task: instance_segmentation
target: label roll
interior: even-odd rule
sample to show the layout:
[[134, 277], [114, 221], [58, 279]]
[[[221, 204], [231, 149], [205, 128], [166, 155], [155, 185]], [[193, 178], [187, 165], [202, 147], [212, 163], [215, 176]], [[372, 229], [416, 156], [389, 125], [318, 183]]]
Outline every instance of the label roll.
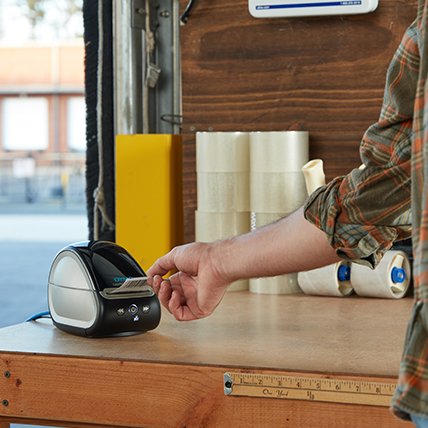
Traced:
[[301, 171], [301, 168], [309, 161], [309, 135], [307, 131], [276, 131], [271, 132], [250, 132], [250, 170], [253, 172], [273, 172], [296, 171]]
[[297, 273], [292, 273], [278, 276], [270, 277], [258, 278], [250, 279], [249, 286], [250, 292], [258, 294], [294, 294], [301, 293], [301, 290], [298, 284]]
[[293, 211], [303, 205], [307, 197], [306, 185], [303, 173], [300, 171], [296, 172], [268, 173], [250, 172], [250, 207], [251, 211], [256, 212], [270, 213], [289, 212]]
[[353, 263], [351, 273], [351, 283], [356, 293], [360, 296], [384, 298], [396, 299], [404, 297], [410, 284], [411, 276], [411, 266], [406, 254], [401, 251], [387, 251], [379, 264], [374, 270], [368, 267]]
[[249, 212], [250, 206], [249, 176], [247, 172], [231, 172], [227, 173], [209, 172], [197, 172], [197, 198], [198, 210], [208, 212], [221, 212], [234, 211]]
[[196, 132], [196, 172], [249, 172], [250, 160], [249, 134], [244, 132]]
[[304, 293], [310, 295], [331, 296], [342, 297], [350, 295], [352, 293], [353, 289], [351, 285], [351, 263], [343, 261], [328, 266], [304, 272], [300, 272], [298, 275], [298, 282], [300, 287]]

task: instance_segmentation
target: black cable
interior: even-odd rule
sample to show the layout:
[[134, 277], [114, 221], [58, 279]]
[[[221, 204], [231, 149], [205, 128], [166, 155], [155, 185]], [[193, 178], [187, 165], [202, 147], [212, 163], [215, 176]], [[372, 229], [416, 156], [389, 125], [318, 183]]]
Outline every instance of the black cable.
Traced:
[[191, 11], [196, 1], [197, 0], [189, 0], [189, 1], [183, 13], [180, 18], [180, 20], [182, 24], [183, 25], [187, 24], [189, 18], [191, 13]]

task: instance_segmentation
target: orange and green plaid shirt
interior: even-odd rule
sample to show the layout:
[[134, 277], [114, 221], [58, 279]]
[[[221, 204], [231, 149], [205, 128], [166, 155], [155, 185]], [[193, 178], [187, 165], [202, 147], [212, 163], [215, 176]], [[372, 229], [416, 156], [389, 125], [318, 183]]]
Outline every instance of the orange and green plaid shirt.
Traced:
[[428, 178], [428, 133], [428, 0], [419, 0], [417, 17], [407, 30], [388, 70], [383, 105], [379, 120], [368, 129], [362, 139], [360, 151], [364, 168], [354, 170], [345, 176], [337, 178], [311, 195], [305, 207], [306, 218], [325, 231], [339, 256], [375, 266], [382, 256], [396, 241], [413, 236], [415, 302], [405, 341], [405, 347], [400, 368], [399, 382], [393, 399], [393, 408], [403, 417], [410, 413], [428, 416]]

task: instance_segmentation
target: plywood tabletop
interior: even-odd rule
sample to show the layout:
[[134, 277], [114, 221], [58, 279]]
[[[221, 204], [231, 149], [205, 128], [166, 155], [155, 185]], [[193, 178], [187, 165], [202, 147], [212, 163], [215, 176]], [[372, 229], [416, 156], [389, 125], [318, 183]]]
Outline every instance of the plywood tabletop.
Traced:
[[213, 316], [202, 320], [182, 323], [176, 321], [164, 311], [161, 323], [156, 330], [135, 336], [98, 339], [80, 338], [55, 329], [50, 320], [41, 320], [0, 329], [0, 353], [23, 353], [148, 362], [269, 369], [362, 375], [397, 376], [407, 322], [410, 316], [412, 299], [408, 298], [396, 301], [353, 297], [341, 299], [300, 295], [283, 296], [258, 295], [247, 292], [229, 292]]

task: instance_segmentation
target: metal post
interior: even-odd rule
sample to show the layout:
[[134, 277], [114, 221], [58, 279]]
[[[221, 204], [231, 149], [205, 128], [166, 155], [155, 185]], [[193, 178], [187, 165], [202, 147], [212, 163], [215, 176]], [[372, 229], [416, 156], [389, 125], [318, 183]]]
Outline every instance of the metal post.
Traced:
[[[114, 85], [115, 107], [115, 134], [138, 134], [148, 127], [151, 133], [157, 133], [176, 134], [180, 133], [181, 105], [181, 81], [179, 27], [179, 0], [159, 0], [152, 2], [150, 11], [152, 26], [152, 30], [155, 34], [155, 51], [153, 56], [157, 66], [161, 69], [160, 77], [154, 89], [144, 86], [147, 68], [144, 35], [145, 30], [146, 2], [142, 0], [116, 0], [114, 4]], [[148, 96], [148, 111], [146, 115], [149, 123], [143, 126], [143, 103], [144, 95]]]
[[158, 133], [179, 134], [181, 130], [181, 117], [182, 113], [181, 98], [181, 72], [179, 4], [179, 0], [159, 0], [158, 20], [159, 24], [157, 31], [156, 58], [157, 64], [161, 69], [160, 79], [155, 91], [156, 106], [155, 113], [155, 125]]
[[114, 74], [114, 102], [115, 134], [136, 134], [142, 132], [142, 51], [141, 36], [142, 28], [136, 28], [132, 25], [134, 13], [144, 13], [144, 9], [139, 7], [136, 1], [122, 0], [117, 0], [113, 2], [114, 8], [113, 12]]

